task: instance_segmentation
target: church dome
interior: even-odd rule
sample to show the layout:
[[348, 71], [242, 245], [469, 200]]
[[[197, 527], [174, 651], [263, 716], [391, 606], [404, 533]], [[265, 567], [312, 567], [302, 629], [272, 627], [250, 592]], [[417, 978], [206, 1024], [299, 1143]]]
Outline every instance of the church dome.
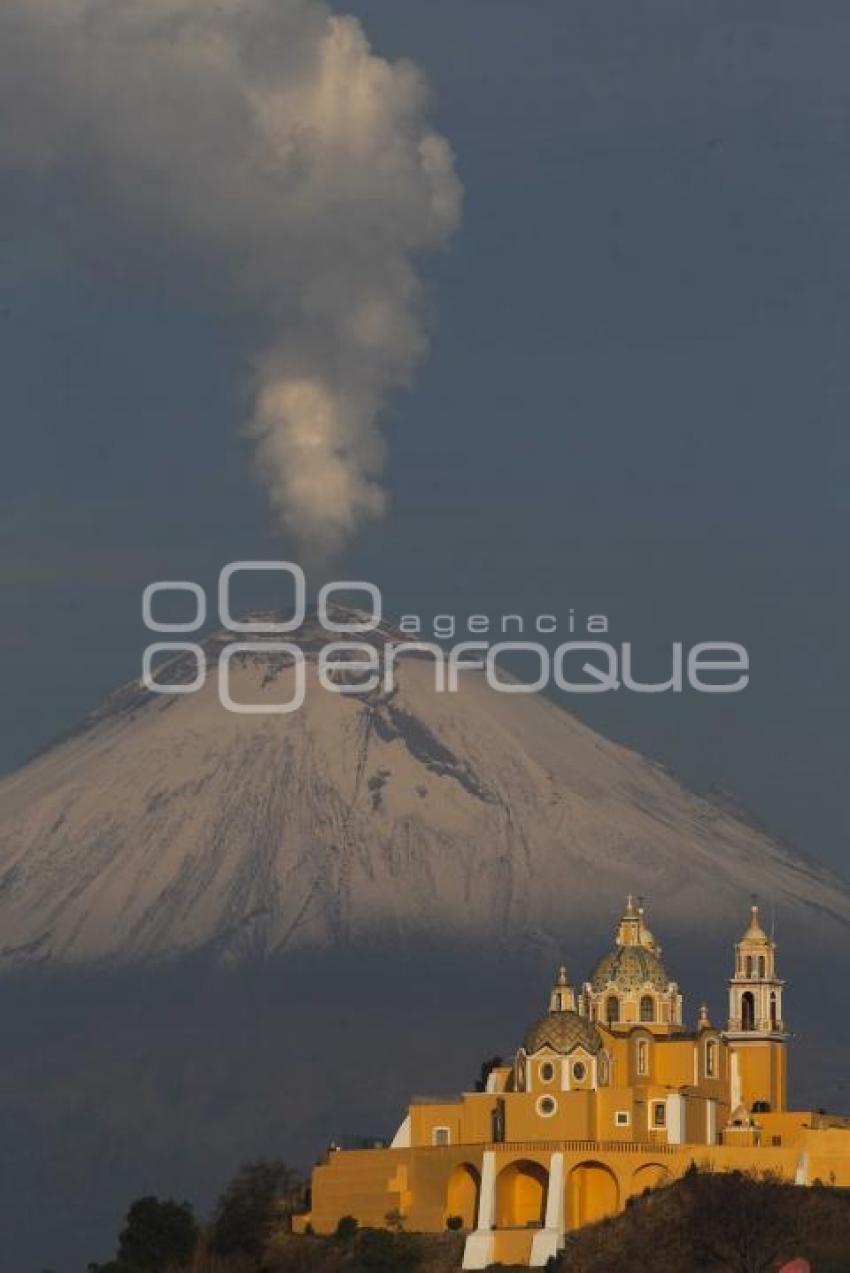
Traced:
[[530, 1054], [535, 1052], [547, 1045], [555, 1051], [566, 1055], [577, 1046], [581, 1046], [592, 1055], [598, 1052], [602, 1045], [601, 1037], [593, 1023], [572, 1011], [550, 1011], [529, 1029], [524, 1042], [525, 1051]]
[[667, 991], [671, 980], [661, 960], [654, 950], [646, 947], [629, 945], [619, 947], [604, 956], [597, 965], [591, 977], [591, 988], [597, 992], [603, 991], [610, 985], [623, 992], [638, 990], [647, 985], [659, 991]]

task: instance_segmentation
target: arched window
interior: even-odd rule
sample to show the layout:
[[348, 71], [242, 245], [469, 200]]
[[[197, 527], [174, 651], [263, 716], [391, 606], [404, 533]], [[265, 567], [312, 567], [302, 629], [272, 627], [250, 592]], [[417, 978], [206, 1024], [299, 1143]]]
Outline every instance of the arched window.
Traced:
[[639, 1039], [637, 1045], [637, 1073], [642, 1076], [647, 1075], [649, 1070], [649, 1046], [646, 1039]]
[[742, 1022], [742, 1030], [755, 1030], [755, 1001], [752, 992], [747, 991], [742, 996], [741, 1004]]
[[606, 1018], [609, 1023], [615, 1023], [619, 1022], [619, 1000], [615, 995], [610, 995], [606, 1002]]
[[705, 1055], [705, 1069], [707, 1077], [715, 1077], [717, 1068], [717, 1045], [716, 1040], [711, 1039], [706, 1042]]
[[764, 979], [766, 975], [766, 960], [765, 956], [759, 956], [758, 963], [758, 974], [760, 978]]
[[747, 956], [745, 963], [745, 975], [749, 978], [753, 977], [753, 956]]
[[771, 1028], [775, 1030], [777, 1027], [778, 1020], [777, 1013], [777, 997], [775, 992], [772, 992], [770, 996], [770, 1014]]
[[654, 1009], [654, 1002], [651, 995], [643, 995], [640, 1001], [640, 1018], [641, 1022], [652, 1022], [655, 1016]]

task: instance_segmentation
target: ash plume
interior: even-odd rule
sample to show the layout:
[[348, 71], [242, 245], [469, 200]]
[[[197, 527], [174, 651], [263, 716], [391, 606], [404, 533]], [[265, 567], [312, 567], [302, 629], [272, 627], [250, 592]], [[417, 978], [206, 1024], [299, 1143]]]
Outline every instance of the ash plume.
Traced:
[[248, 428], [254, 440], [257, 466], [280, 520], [313, 558], [332, 556], [362, 522], [382, 514], [386, 496], [379, 482], [385, 450], [377, 422], [388, 393], [406, 383], [426, 348], [417, 265], [419, 254], [443, 246], [459, 220], [461, 191], [449, 145], [427, 123], [427, 87], [416, 66], [375, 56], [357, 19], [333, 14], [320, 0], [2, 0], [0, 18], [0, 165], [49, 183], [58, 177], [87, 229], [87, 256], [101, 231], [125, 255], [191, 263], [223, 287], [230, 303], [247, 313], [254, 336], [254, 409]]

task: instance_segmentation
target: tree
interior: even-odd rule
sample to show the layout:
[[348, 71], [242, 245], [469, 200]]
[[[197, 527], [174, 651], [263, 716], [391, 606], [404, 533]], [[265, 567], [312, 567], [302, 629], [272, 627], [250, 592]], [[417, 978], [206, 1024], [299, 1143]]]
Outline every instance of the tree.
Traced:
[[482, 1092], [486, 1091], [488, 1078], [491, 1072], [502, 1065], [502, 1058], [498, 1056], [493, 1056], [482, 1063], [480, 1069], [480, 1077], [475, 1084], [475, 1091]]
[[210, 1246], [215, 1255], [243, 1255], [256, 1259], [262, 1255], [275, 1223], [293, 1213], [303, 1186], [296, 1173], [280, 1160], [257, 1160], [244, 1164], [219, 1199], [213, 1214]]
[[132, 1203], [127, 1213], [124, 1227], [120, 1233], [116, 1263], [118, 1267], [130, 1270], [150, 1270], [159, 1273], [169, 1269], [180, 1269], [191, 1261], [198, 1241], [199, 1230], [190, 1205], [169, 1199], [161, 1200], [154, 1196], [145, 1196]]

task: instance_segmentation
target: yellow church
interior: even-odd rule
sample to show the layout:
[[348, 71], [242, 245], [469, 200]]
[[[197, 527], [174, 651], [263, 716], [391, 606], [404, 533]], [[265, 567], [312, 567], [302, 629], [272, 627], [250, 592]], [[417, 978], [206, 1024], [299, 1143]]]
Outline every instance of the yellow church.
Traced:
[[313, 1171], [310, 1214], [298, 1217], [297, 1227], [329, 1234], [346, 1214], [364, 1225], [384, 1227], [389, 1218], [419, 1232], [443, 1231], [450, 1223], [466, 1231], [463, 1268], [480, 1270], [494, 1263], [542, 1266], [563, 1246], [566, 1231], [619, 1211], [630, 1196], [679, 1176], [693, 1163], [706, 1170], [770, 1170], [793, 1182], [850, 1185], [850, 1118], [787, 1109], [787, 1033], [774, 943], [761, 926], [757, 905], [752, 906], [749, 925], [736, 946], [726, 1029], [715, 1028], [703, 1006], [694, 1030], [683, 1025], [682, 994], [662, 964], [661, 949], [646, 924], [643, 906], [629, 898], [617, 928], [615, 944], [579, 990], [570, 984], [565, 967], [559, 969], [545, 1014], [531, 1026], [511, 1063], [492, 1069], [485, 1089], [452, 1098], [415, 1099], [388, 1148], [331, 1151]]

